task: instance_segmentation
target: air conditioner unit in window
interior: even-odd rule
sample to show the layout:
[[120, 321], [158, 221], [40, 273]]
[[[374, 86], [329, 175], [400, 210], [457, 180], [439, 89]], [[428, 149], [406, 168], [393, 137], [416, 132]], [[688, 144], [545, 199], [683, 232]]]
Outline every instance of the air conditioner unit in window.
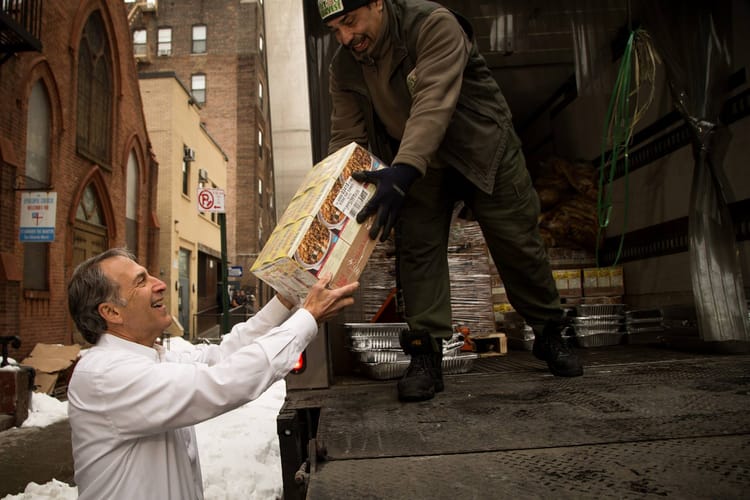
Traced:
[[200, 168], [198, 171], [199, 180], [206, 181], [208, 180], [208, 173], [206, 169]]
[[184, 149], [184, 161], [187, 162], [191, 162], [195, 161], [195, 152], [192, 148], [186, 147]]

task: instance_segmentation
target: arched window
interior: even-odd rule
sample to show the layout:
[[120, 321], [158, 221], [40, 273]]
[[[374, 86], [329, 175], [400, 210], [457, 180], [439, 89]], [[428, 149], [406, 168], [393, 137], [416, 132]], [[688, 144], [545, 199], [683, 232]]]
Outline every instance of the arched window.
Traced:
[[127, 246], [131, 252], [138, 256], [138, 225], [137, 221], [139, 192], [139, 170], [135, 154], [132, 150], [128, 159], [127, 171], [126, 216], [126, 240]]
[[89, 18], [83, 31], [78, 58], [78, 71], [77, 134], [77, 152], [105, 167], [111, 168], [111, 123], [113, 98], [112, 65], [109, 45], [100, 12], [93, 12]]
[[[50, 180], [50, 137], [51, 133], [50, 100], [45, 87], [41, 80], [33, 85], [29, 99], [28, 107], [25, 162], [25, 168], [26, 186], [33, 189], [45, 190], [49, 188]], [[49, 243], [24, 242], [24, 288], [36, 290], [48, 290], [49, 265], [48, 256]]]
[[104, 227], [105, 222], [97, 193], [93, 184], [88, 184], [84, 190], [76, 213], [76, 219], [87, 223], [97, 227]]
[[98, 192], [93, 181], [86, 185], [81, 195], [80, 201], [76, 209], [76, 217], [73, 230], [73, 267], [82, 262], [87, 258], [102, 252], [108, 248], [108, 239], [107, 222], [102, 207]]

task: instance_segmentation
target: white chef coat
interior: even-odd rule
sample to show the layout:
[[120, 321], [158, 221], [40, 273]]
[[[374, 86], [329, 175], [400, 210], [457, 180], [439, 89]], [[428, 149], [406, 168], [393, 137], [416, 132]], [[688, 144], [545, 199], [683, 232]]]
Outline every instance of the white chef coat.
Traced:
[[247, 322], [237, 324], [219, 345], [198, 345], [188, 352], [168, 352], [160, 346], [151, 348], [107, 334], [102, 335], [95, 346], [87, 350], [75, 367], [68, 389], [69, 412], [76, 483], [80, 499], [169, 499], [186, 500], [203, 498], [202, 479], [193, 425], [231, 410], [259, 397], [267, 388], [290, 371], [301, 353], [317, 332], [317, 323], [308, 311], [301, 309], [292, 314], [278, 299], [274, 299]]

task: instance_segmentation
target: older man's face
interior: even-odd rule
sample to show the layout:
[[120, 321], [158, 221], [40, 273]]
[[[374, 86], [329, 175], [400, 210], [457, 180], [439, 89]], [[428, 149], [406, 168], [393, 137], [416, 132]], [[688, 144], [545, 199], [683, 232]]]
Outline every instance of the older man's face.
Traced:
[[384, 7], [382, 0], [377, 0], [343, 15], [328, 22], [327, 26], [334, 35], [339, 43], [345, 46], [357, 56], [364, 56], [374, 44], [380, 32], [383, 20]]
[[106, 260], [101, 263], [102, 270], [108, 278], [118, 283], [120, 297], [125, 305], [113, 304], [118, 313], [116, 318], [108, 327], [110, 333], [147, 346], [152, 346], [154, 342], [171, 324], [171, 316], [165, 304], [166, 283], [149, 274], [145, 268], [132, 260], [125, 257], [117, 256]]

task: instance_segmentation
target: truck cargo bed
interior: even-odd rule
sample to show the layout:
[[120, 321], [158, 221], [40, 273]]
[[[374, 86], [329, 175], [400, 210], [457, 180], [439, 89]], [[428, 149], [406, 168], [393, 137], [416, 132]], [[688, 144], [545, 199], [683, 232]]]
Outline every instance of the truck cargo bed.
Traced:
[[566, 379], [550, 376], [544, 364], [525, 351], [511, 351], [509, 355], [479, 360], [468, 374], [446, 376], [446, 390], [428, 402], [398, 403], [394, 381], [341, 380], [328, 390], [291, 392], [285, 410], [316, 406], [321, 409], [315, 439], [319, 457], [311, 458], [307, 499], [355, 498], [612, 498], [640, 498], [647, 496], [681, 498], [742, 498], [750, 486], [750, 355], [697, 354], [648, 345], [623, 345], [579, 350], [587, 365], [584, 377]]

